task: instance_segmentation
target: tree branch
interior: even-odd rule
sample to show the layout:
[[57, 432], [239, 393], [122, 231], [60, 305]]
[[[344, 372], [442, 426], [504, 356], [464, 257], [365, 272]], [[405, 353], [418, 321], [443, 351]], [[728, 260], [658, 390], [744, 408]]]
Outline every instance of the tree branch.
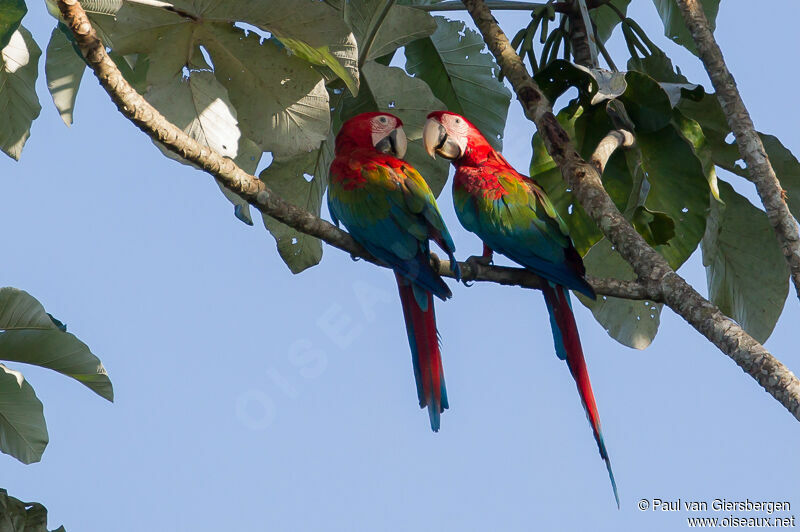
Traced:
[[602, 175], [606, 165], [611, 156], [618, 148], [623, 147], [627, 148], [633, 146], [635, 139], [632, 133], [626, 130], [615, 130], [607, 134], [598, 144], [589, 161], [597, 168], [599, 174]]
[[729, 125], [734, 133], [740, 153], [749, 171], [750, 180], [754, 183], [770, 222], [776, 234], [790, 269], [791, 275], [798, 297], [800, 297], [800, 238], [797, 223], [790, 212], [783, 196], [784, 192], [766, 153], [765, 149], [737, 88], [735, 81], [724, 60], [722, 52], [714, 38], [702, 8], [696, 0], [678, 0], [678, 6], [700, 54], [701, 59], [709, 75]]
[[[106, 52], [104, 47], [77, 0], [62, 0], [57, 3], [64, 17], [89, 65], [122, 114], [153, 139], [160, 142], [173, 152], [194, 163], [219, 180], [229, 189], [241, 196], [262, 213], [272, 217], [301, 232], [318, 238], [356, 258], [361, 258], [378, 265], [387, 267], [373, 257], [346, 232], [326, 221], [285, 201], [258, 178], [245, 172], [230, 159], [197, 142], [171, 123], [130, 86]], [[541, 289], [542, 279], [525, 269], [481, 265], [463, 262], [458, 264], [466, 281], [479, 281], [535, 289]], [[592, 278], [589, 282], [598, 294], [629, 299], [643, 299], [660, 302], [660, 294], [639, 282]], [[442, 276], [452, 277], [449, 262], [433, 257], [432, 264]]]
[[726, 354], [800, 420], [800, 381], [779, 361], [737, 324], [704, 298], [670, 268], [665, 259], [645, 242], [618, 210], [604, 189], [597, 168], [580, 157], [567, 133], [558, 122], [553, 114], [550, 103], [530, 76], [483, 0], [462, 0], [502, 70], [512, 85], [527, 115], [536, 125], [544, 141], [547, 151], [561, 170], [563, 177], [584, 209], [644, 283], [653, 285], [662, 295], [665, 303]]

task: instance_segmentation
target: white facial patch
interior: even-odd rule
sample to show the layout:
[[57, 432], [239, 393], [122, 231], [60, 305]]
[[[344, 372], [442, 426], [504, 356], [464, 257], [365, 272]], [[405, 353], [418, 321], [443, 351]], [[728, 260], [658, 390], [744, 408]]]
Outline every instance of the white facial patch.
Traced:
[[394, 117], [386, 115], [379, 115], [372, 118], [370, 123], [372, 132], [371, 136], [373, 145], [375, 145], [379, 142], [394, 130], [396, 126], [396, 120]]
[[462, 154], [465, 153], [467, 146], [467, 139], [469, 132], [469, 126], [466, 121], [458, 116], [450, 114], [443, 114], [441, 117], [441, 123], [450, 138], [456, 142], [460, 149]]

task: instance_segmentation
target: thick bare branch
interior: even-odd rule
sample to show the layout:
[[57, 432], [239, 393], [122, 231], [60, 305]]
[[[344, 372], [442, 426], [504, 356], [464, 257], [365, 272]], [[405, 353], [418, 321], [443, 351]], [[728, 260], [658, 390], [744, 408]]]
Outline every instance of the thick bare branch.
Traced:
[[634, 144], [635, 139], [632, 133], [626, 130], [615, 130], [606, 135], [598, 144], [591, 157], [590, 161], [597, 169], [600, 175], [602, 175], [606, 165], [611, 156], [619, 147], [630, 147]]
[[[228, 188], [241, 196], [261, 212], [278, 220], [301, 232], [314, 236], [352, 255], [383, 266], [344, 231], [322, 219], [285, 201], [255, 176], [249, 174], [236, 165], [232, 160], [197, 142], [167, 120], [129, 85], [108, 55], [77, 0], [61, 0], [59, 7], [89, 65], [122, 114], [149, 136], [217, 178]], [[541, 288], [541, 278], [524, 269], [477, 265], [473, 263], [459, 263], [465, 279], [471, 281], [482, 281], [534, 289]], [[659, 294], [637, 282], [608, 279], [591, 279], [590, 283], [598, 294], [633, 299], [644, 299], [659, 301]], [[442, 276], [452, 277], [448, 262], [436, 259], [432, 262]]]
[[530, 76], [483, 0], [462, 0], [504, 73], [511, 83], [527, 115], [536, 125], [544, 141], [546, 149], [559, 167], [565, 180], [572, 188], [576, 198], [625, 260], [630, 263], [640, 280], [649, 285], [653, 284], [662, 295], [665, 303], [731, 358], [800, 420], [800, 381], [779, 361], [732, 320], [724, 315], [670, 268], [666, 260], [644, 241], [617, 209], [603, 187], [598, 169], [579, 156], [569, 136], [553, 115], [550, 103]]
[[791, 214], [783, 196], [783, 190], [766, 153], [765, 149], [737, 88], [735, 81], [724, 60], [722, 53], [712, 33], [702, 8], [696, 0], [678, 0], [678, 5], [699, 52], [702, 61], [709, 75], [730, 127], [735, 136], [740, 153], [749, 171], [750, 179], [755, 185], [770, 222], [773, 227], [789, 265], [796, 292], [800, 298], [800, 235], [796, 221]]

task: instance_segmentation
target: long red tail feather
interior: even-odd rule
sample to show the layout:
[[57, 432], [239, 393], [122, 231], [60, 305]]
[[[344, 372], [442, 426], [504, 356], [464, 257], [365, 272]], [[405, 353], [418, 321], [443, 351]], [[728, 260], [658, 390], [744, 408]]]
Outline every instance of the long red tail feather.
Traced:
[[560, 358], [565, 359], [577, 386], [580, 397], [593, 431], [601, 457], [605, 461], [618, 507], [619, 499], [616, 485], [609, 457], [602, 434], [600, 420], [575, 320], [571, 307], [568, 291], [562, 286], [545, 283], [543, 292], [551, 318], [551, 323], [557, 352]]
[[404, 315], [416, 381], [419, 402], [421, 409], [427, 406], [432, 430], [436, 432], [440, 427], [440, 415], [448, 406], [441, 355], [436, 326], [433, 296], [430, 292], [425, 292], [426, 304], [423, 309], [415, 296], [413, 284], [396, 273], [399, 292]]

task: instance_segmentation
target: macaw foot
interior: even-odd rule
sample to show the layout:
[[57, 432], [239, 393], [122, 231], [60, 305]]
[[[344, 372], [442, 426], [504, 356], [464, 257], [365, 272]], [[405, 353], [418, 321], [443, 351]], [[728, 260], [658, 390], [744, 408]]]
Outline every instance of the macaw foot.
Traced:
[[474, 265], [484, 266], [488, 266], [493, 264], [493, 256], [480, 255], [482, 256], [470, 256], [466, 261], [467, 264], [474, 267]]
[[[464, 277], [474, 278], [481, 267], [485, 267], [490, 265], [493, 263], [492, 256], [471, 256], [464, 262], [469, 268], [469, 275]], [[475, 283], [465, 278], [461, 280], [465, 286], [470, 287]]]

